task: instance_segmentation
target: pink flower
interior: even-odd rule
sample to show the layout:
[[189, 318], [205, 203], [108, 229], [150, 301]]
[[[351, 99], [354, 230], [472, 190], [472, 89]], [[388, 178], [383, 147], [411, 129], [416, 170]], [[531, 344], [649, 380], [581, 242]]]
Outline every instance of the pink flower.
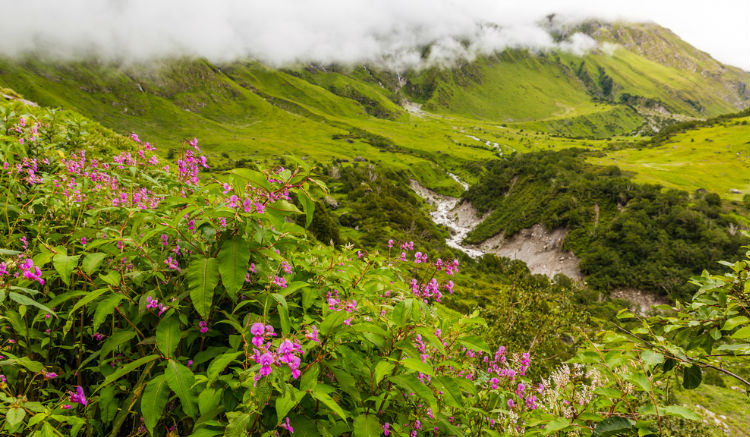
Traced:
[[262, 214], [263, 213], [264, 213], [265, 206], [262, 204], [258, 202], [255, 202], [255, 207], [257, 212]]
[[48, 372], [44, 374], [44, 378], [47, 379], [47, 380], [56, 378], [58, 376], [56, 373], [52, 372]]
[[313, 324], [312, 329], [312, 330], [305, 334], [305, 337], [310, 340], [320, 343], [320, 341], [318, 337], [318, 332], [317, 328]]
[[78, 403], [84, 406], [84, 408], [87, 404], [87, 400], [85, 396], [83, 388], [81, 386], [77, 386], [76, 388], [76, 392], [75, 393], [71, 392], [68, 392], [69, 396], [69, 401], [74, 403]]
[[390, 427], [390, 423], [386, 422], [383, 426], [383, 432], [384, 436], [388, 436], [390, 434], [390, 430], [389, 429]]
[[201, 320], [199, 323], [200, 331], [203, 334], [207, 333], [208, 329], [207, 324], [207, 322]]
[[293, 429], [289, 419], [287, 416], [284, 423], [283, 421], [281, 425], [279, 426], [289, 431], [291, 433], [289, 434], [294, 434], [294, 429]]

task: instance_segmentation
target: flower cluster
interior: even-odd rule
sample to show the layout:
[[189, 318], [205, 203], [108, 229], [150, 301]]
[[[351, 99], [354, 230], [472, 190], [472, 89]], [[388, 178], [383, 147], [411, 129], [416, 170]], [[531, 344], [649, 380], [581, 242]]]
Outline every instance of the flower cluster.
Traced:
[[298, 379], [301, 373], [299, 369], [301, 362], [300, 356], [304, 353], [299, 342], [288, 339], [283, 339], [280, 345], [274, 351], [272, 341], [267, 341], [268, 338], [276, 335], [272, 326], [261, 323], [256, 323], [251, 326], [250, 332], [253, 336], [252, 342], [255, 347], [251, 358], [257, 363], [261, 365], [259, 372], [255, 376], [256, 382], [272, 373], [274, 367], [281, 367], [285, 364], [292, 372], [293, 379]]

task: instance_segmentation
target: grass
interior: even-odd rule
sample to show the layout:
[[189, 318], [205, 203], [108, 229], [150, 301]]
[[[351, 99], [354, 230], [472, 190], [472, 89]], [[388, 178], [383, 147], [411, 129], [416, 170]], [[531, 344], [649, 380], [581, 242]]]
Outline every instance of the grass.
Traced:
[[[628, 148], [609, 153], [603, 157], [590, 159], [590, 162], [603, 165], [616, 165], [625, 171], [635, 173], [635, 181], [661, 185], [665, 187], [681, 189], [691, 192], [701, 188], [718, 194], [726, 199], [741, 200], [744, 194], [750, 194], [750, 117], [745, 117], [708, 127], [700, 128], [677, 134], [661, 146], [649, 148]], [[742, 194], [731, 193], [731, 189], [740, 190]]]
[[[705, 423], [712, 425], [717, 425], [713, 418], [717, 418], [728, 427], [730, 436], [747, 436], [750, 428], [750, 402], [743, 391], [709, 384], [702, 384], [698, 390], [679, 390], [676, 394], [677, 399], [683, 404], [701, 414]], [[695, 406], [699, 406], [712, 412], [715, 416], [713, 417], [704, 410]]]

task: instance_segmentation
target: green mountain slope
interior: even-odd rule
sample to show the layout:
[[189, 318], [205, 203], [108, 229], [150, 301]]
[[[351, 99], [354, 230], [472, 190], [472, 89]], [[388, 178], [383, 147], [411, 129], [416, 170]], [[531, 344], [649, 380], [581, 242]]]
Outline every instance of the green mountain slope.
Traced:
[[[447, 192], [456, 192], [459, 186], [440, 175], [444, 167], [474, 182], [477, 177], [471, 163], [511, 153], [583, 145], [563, 138], [603, 139], [618, 135], [652, 132], [676, 119], [703, 118], [750, 105], [750, 74], [719, 63], [680, 40], [669, 31], [654, 25], [628, 24], [605, 24], [592, 22], [576, 27], [604, 41], [619, 44], [616, 49], [594, 51], [582, 57], [562, 52], [531, 53], [524, 50], [509, 50], [449, 69], [429, 69], [398, 74], [367, 66], [351, 67], [309, 65], [277, 70], [252, 61], [218, 65], [203, 60], [177, 59], [138, 66], [123, 66], [90, 61], [59, 64], [32, 59], [18, 60], [0, 59], [0, 84], [44, 105], [71, 108], [120, 133], [138, 132], [157, 141], [172, 142], [196, 135], [215, 161], [268, 158], [288, 152], [323, 161], [360, 158], [407, 169], [428, 186]], [[587, 146], [600, 147], [604, 142], [587, 141]]]

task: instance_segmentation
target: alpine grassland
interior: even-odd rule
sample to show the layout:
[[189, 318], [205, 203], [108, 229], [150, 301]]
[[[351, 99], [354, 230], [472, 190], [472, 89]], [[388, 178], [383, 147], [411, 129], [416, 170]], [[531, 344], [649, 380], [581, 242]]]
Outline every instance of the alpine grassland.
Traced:
[[[713, 437], [746, 435], [750, 416], [750, 73], [720, 63], [656, 24], [587, 21], [556, 26], [551, 15], [544, 24], [551, 48], [533, 49], [520, 45], [449, 62], [427, 62], [440, 45], [422, 46], [419, 67], [396, 70], [379, 63], [291, 62], [278, 67], [248, 58], [220, 61], [185, 55], [135, 62], [87, 56], [57, 61], [32, 53], [0, 59], [0, 436], [64, 437], [427, 436]], [[591, 48], [566, 46], [576, 31]], [[456, 50], [472, 48], [470, 41], [457, 41]], [[547, 258], [546, 271], [533, 263]]]

